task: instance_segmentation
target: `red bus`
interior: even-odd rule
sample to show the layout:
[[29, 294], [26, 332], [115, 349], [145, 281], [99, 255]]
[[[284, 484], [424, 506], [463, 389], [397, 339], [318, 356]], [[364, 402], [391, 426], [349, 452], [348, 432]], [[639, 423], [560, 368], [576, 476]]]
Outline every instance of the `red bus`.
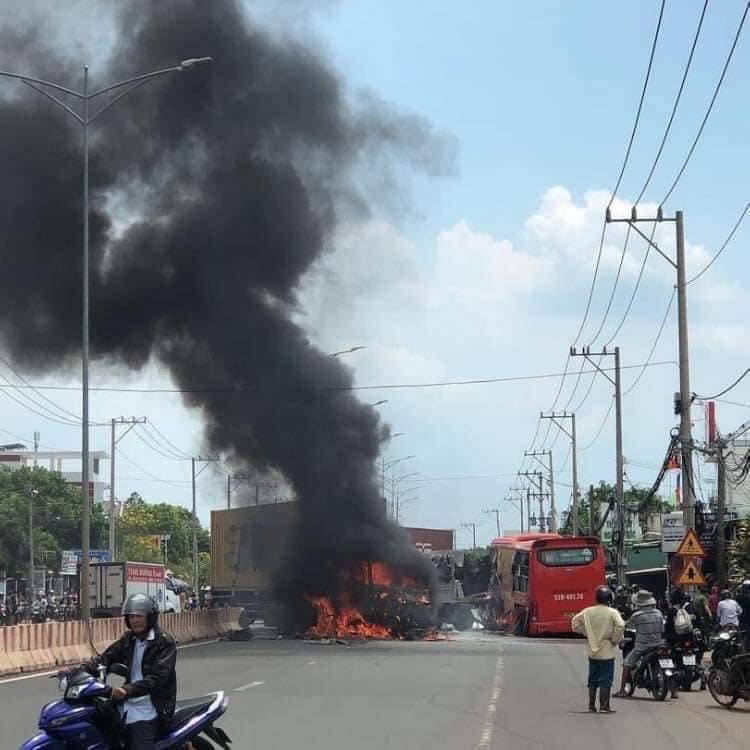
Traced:
[[510, 537], [496, 538], [492, 544], [493, 577], [490, 593], [492, 617], [502, 629], [519, 634], [537, 635], [571, 633], [570, 620], [575, 613], [586, 607], [594, 604], [594, 594], [597, 586], [605, 583], [605, 554], [598, 538], [592, 537], [575, 537], [552, 534], [531, 533]]

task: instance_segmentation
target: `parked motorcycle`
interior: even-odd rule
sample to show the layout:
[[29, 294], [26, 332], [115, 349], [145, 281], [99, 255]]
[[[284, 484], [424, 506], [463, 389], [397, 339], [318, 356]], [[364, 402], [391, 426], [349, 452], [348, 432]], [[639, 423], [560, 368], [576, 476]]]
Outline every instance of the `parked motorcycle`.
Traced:
[[722, 630], [713, 637], [711, 641], [711, 646], [712, 652], [711, 657], [713, 666], [718, 669], [726, 669], [730, 659], [741, 654], [745, 651], [744, 644], [744, 638], [745, 632], [737, 630], [736, 628], [731, 627]]
[[[110, 698], [113, 689], [107, 682], [107, 673], [127, 678], [128, 668], [121, 664], [113, 664], [107, 669], [100, 666], [98, 679], [79, 668], [70, 673], [58, 673], [58, 680], [64, 698], [44, 705], [39, 718], [39, 733], [22, 744], [20, 750], [125, 750], [126, 730], [116, 704]], [[156, 746], [162, 750], [183, 750], [189, 742], [194, 750], [213, 750], [214, 746], [207, 737], [224, 750], [228, 750], [231, 741], [223, 730], [214, 726], [214, 722], [226, 711], [228, 700], [221, 691], [199, 698], [177, 701], [175, 713], [167, 729], [156, 741]]]
[[[626, 684], [625, 689], [628, 695], [632, 696], [636, 688], [648, 690], [656, 701], [664, 701], [668, 694], [670, 682], [676, 674], [676, 669], [670, 647], [664, 642], [646, 651], [631, 672], [630, 681]], [[634, 646], [636, 637], [636, 630], [626, 629], [622, 646], [625, 657]]]
[[708, 688], [715, 701], [720, 705], [726, 708], [732, 708], [740, 698], [746, 701], [750, 700], [750, 654], [743, 653], [729, 658], [722, 667], [711, 667], [708, 677]]

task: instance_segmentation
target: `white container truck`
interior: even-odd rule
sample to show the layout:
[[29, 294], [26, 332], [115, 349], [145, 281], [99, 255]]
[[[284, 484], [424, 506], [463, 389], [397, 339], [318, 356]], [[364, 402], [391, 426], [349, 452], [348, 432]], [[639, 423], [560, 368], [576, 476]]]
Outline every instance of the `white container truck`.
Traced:
[[89, 564], [89, 595], [91, 615], [97, 617], [119, 616], [123, 604], [129, 595], [141, 592], [152, 597], [161, 612], [179, 612], [181, 608], [179, 598], [174, 591], [174, 586], [167, 586], [166, 569], [164, 565], [152, 563], [130, 562], [102, 562]]

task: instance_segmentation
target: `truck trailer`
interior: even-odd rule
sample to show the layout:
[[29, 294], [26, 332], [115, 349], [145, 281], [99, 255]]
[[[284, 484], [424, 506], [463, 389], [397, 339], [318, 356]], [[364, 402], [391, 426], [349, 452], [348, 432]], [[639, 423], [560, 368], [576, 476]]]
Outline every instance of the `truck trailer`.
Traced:
[[297, 518], [298, 507], [296, 502], [279, 503], [247, 506], [211, 512], [211, 576], [212, 596], [215, 603], [221, 605], [243, 606], [250, 618], [262, 618], [266, 616], [271, 600], [271, 578], [289, 545], [291, 533]]

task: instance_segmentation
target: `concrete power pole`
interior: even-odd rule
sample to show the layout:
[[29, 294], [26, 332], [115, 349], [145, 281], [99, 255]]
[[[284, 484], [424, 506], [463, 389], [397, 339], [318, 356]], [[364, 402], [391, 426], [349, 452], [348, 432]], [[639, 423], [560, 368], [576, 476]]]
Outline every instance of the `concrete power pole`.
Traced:
[[[676, 211], [673, 218], [664, 218], [661, 206], [657, 211], [656, 219], [638, 219], [636, 207], [632, 207], [630, 218], [620, 219], [612, 219], [609, 207], [606, 213], [606, 221], [614, 223], [626, 223], [638, 234], [663, 258], [676, 270], [676, 284], [678, 304], [679, 395], [679, 402], [682, 488], [684, 500], [683, 518], [686, 530], [695, 528], [695, 498], [692, 465], [692, 426], [690, 412], [692, 395], [690, 389], [687, 308], [687, 290], [685, 262], [685, 244], [683, 211]], [[659, 248], [658, 244], [654, 242], [637, 227], [637, 223], [642, 222], [674, 222], [676, 232], [676, 257], [674, 261]]]
[[[616, 514], [614, 527], [616, 531], [615, 548], [617, 560], [617, 578], [621, 582], [625, 580], [625, 522], [626, 511], [624, 503], [624, 474], [622, 428], [622, 397], [620, 351], [619, 347], [615, 347], [613, 351], [608, 351], [605, 346], [600, 352], [591, 352], [590, 347], [585, 347], [579, 352], [575, 347], [571, 347], [570, 356], [582, 356], [615, 387], [616, 446], [616, 475], [615, 502]], [[615, 373], [614, 379], [591, 358], [595, 356], [601, 357], [614, 355]]]
[[[550, 517], [549, 530], [553, 533], [557, 533], [557, 527], [556, 510], [554, 488], [554, 482], [553, 459], [551, 449], [544, 451], [525, 451], [524, 455], [530, 457], [534, 457], [548, 473], [548, 481], [550, 489], [549, 497], [550, 501]], [[549, 464], [545, 465], [538, 457], [541, 456], [546, 456]], [[543, 490], [540, 479], [540, 492], [543, 492]]]
[[[192, 500], [193, 532], [192, 539], [193, 579], [193, 590], [199, 598], [199, 573], [198, 550], [198, 528], [199, 524], [197, 514], [196, 491], [196, 479], [207, 467], [210, 463], [219, 461], [219, 456], [213, 456], [203, 457], [191, 457]], [[206, 465], [196, 474], [196, 462], [202, 462]]]
[[[547, 415], [540, 413], [540, 419], [549, 419], [565, 434], [571, 439], [572, 463], [572, 509], [573, 519], [572, 532], [573, 536], [577, 536], [579, 532], [579, 495], [577, 471], [577, 450], [576, 427], [575, 413], [568, 413], [564, 411], [559, 413], [553, 411]], [[561, 420], [571, 419], [571, 429], [569, 433], [565, 427]]]
[[[115, 458], [116, 450], [116, 446], [136, 425], [147, 423], [147, 417], [137, 418], [133, 417], [129, 418], [120, 417], [111, 419], [111, 445], [110, 468], [110, 504], [108, 538], [108, 547], [111, 562], [115, 560], [115, 514], [116, 502], [115, 479], [116, 462]], [[126, 424], [131, 426], [118, 439], [116, 436], [116, 426]]]
[[716, 553], [716, 581], [721, 588], [726, 580], [725, 519], [726, 491], [725, 452], [726, 443], [724, 438], [720, 436], [717, 440], [716, 449], [718, 454], [717, 473], [717, 530]]
[[496, 522], [496, 528], [497, 536], [500, 537], [501, 535], [500, 520], [500, 508], [491, 508], [489, 509], [484, 509], [483, 513], [494, 517]]
[[473, 549], [476, 549], [476, 523], [461, 523], [460, 526], [467, 529], [472, 529], [473, 539]]
[[518, 472], [518, 476], [524, 476], [531, 479], [532, 483], [538, 481], [538, 488], [534, 485], [535, 492], [531, 492], [527, 489], [527, 507], [528, 513], [527, 517], [529, 532], [531, 529], [531, 518], [530, 503], [531, 499], [538, 499], [539, 503], [539, 519], [538, 527], [540, 532], [544, 534], [545, 528], [544, 503], [545, 494], [543, 490], [543, 476], [540, 471], [524, 472]]

